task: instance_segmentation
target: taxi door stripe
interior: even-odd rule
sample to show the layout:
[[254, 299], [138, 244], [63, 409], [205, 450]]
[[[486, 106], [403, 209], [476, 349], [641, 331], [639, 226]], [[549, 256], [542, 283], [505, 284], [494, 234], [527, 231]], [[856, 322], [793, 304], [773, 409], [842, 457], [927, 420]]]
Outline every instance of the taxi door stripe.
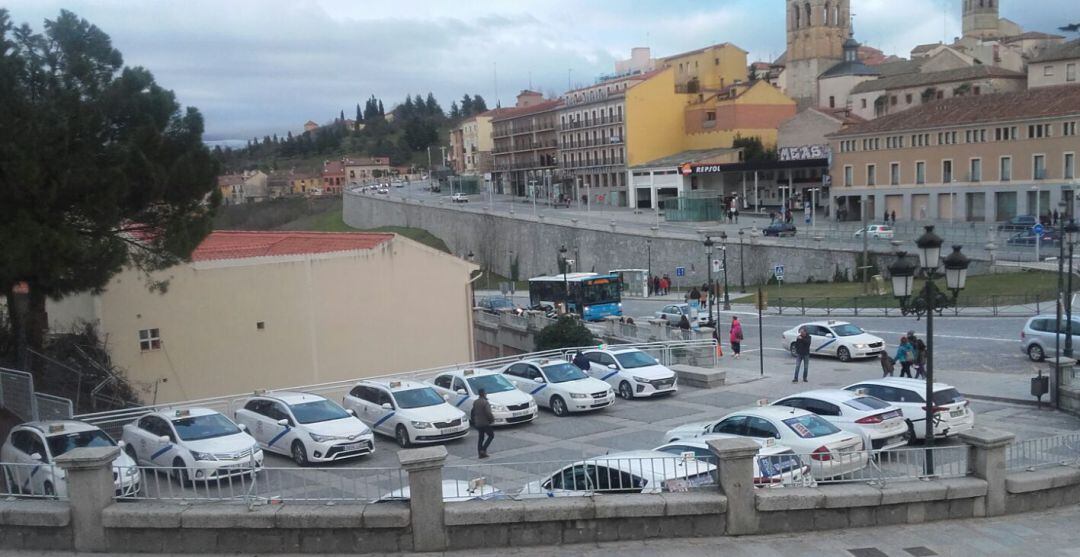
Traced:
[[528, 394], [533, 395], [537, 393], [547, 387], [547, 385], [546, 384], [542, 384], [533, 390]]
[[373, 424], [372, 429], [376, 428], [377, 427], [395, 415], [396, 412], [391, 412], [385, 416], [381, 418]]
[[613, 376], [618, 374], [620, 372], [617, 370], [615, 370], [602, 377], [601, 380], [606, 380]]
[[35, 474], [41, 469], [41, 465], [35, 465], [24, 483], [23, 491], [29, 491], [30, 487], [30, 483]]
[[285, 426], [283, 431], [280, 432], [275, 436], [268, 442], [268, 446], [271, 447], [284, 436], [292, 430], [289, 426]]
[[836, 342], [837, 339], [833, 339], [826, 342], [820, 346], [815, 350], [815, 352], [820, 351], [830, 345]]
[[465, 396], [455, 404], [456, 407], [460, 407], [465, 401], [469, 400], [470, 397], [469, 396]]
[[151, 455], [150, 460], [154, 460], [163, 455], [173, 448], [173, 444], [169, 444]]

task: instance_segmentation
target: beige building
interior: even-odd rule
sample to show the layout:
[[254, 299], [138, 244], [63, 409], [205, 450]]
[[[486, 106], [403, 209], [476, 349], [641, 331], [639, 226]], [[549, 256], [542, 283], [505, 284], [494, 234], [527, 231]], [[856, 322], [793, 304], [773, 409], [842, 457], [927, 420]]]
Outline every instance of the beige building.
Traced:
[[371, 158], [343, 158], [342, 162], [345, 178], [350, 186], [363, 183], [371, 180], [391, 176], [390, 157], [373, 157]]
[[849, 103], [854, 114], [867, 120], [904, 111], [925, 104], [957, 96], [976, 96], [997, 93], [1022, 91], [1025, 87], [1027, 78], [1022, 73], [992, 66], [976, 65], [957, 69], [901, 74], [863, 82], [852, 88]]
[[518, 95], [515, 107], [501, 110], [492, 119], [493, 159], [492, 179], [495, 192], [520, 196], [534, 196], [541, 201], [551, 199], [557, 195], [556, 174], [558, 146], [556, 118], [561, 102], [555, 99], [545, 100], [542, 94], [534, 91], [524, 90]]
[[857, 218], [864, 202], [872, 219], [894, 210], [898, 220], [951, 219], [971, 221], [1001, 221], [1038, 211], [1045, 215], [1079, 188], [1076, 157], [1080, 149], [1080, 84], [1037, 88], [1021, 92], [950, 98], [851, 126], [829, 136], [832, 146], [833, 205]]
[[1027, 84], [1030, 88], [1066, 84], [1078, 83], [1078, 67], [1080, 67], [1080, 39], [1048, 48], [1032, 60], [1028, 68]]
[[125, 371], [127, 379], [141, 392], [145, 402], [166, 402], [352, 379], [472, 360], [473, 335], [469, 277], [474, 265], [395, 234], [287, 232], [216, 232], [212, 233], [193, 254], [192, 261], [154, 275], [153, 279], [170, 281], [164, 294], [149, 291], [145, 278], [138, 270], [126, 270], [112, 279], [102, 294], [73, 296], [49, 306], [50, 326], [62, 330], [79, 321], [91, 322], [108, 345], [113, 363]]
[[789, 2], [787, 10], [787, 50], [783, 58], [785, 68], [779, 79], [785, 94], [801, 103], [799, 107], [819, 105], [817, 85], [817, 78], [831, 68], [843, 61], [843, 44], [851, 35], [850, 0], [805, 0], [801, 2]]

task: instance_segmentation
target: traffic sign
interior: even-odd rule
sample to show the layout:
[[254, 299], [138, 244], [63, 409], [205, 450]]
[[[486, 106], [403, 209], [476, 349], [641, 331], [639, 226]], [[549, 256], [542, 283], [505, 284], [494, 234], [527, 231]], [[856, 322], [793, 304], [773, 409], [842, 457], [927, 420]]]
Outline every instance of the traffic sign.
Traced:
[[721, 272], [723, 269], [723, 263], [721, 259], [712, 259], [712, 271], [715, 273]]
[[782, 280], [784, 276], [784, 264], [774, 266], [774, 275], [778, 280]]
[[681, 277], [685, 276], [686, 272], [685, 267], [676, 267], [675, 271], [677, 277]]
[[1033, 231], [1036, 235], [1040, 236], [1044, 233], [1044, 228], [1042, 224], [1040, 223], [1036, 223], [1032, 228]]

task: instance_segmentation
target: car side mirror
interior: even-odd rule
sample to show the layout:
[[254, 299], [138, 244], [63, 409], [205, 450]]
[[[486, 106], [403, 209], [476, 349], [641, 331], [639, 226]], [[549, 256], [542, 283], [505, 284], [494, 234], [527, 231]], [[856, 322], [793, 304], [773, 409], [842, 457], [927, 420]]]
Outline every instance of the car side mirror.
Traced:
[[289, 426], [289, 420], [284, 418], [282, 419], [277, 420], [277, 425], [284, 426]]
[[834, 338], [834, 334], [830, 333], [825, 334], [826, 338]]
[[356, 415], [356, 411], [350, 408], [345, 411], [348, 413], [348, 414], [355, 417]]
[[30, 455], [31, 460], [39, 462], [43, 460], [42, 455], [39, 453], [35, 452]]
[[382, 409], [388, 410], [392, 410], [393, 408], [391, 404], [389, 403], [383, 403], [381, 406]]
[[444, 401], [448, 401], [449, 399], [449, 395], [445, 394], [443, 394], [442, 397]]
[[158, 437], [158, 440], [163, 443], [169, 443], [171, 442], [171, 438], [167, 435], [162, 435]]
[[456, 392], [457, 394], [462, 395], [467, 395], [467, 393], [465, 389], [457, 389]]
[[542, 377], [537, 377], [532, 380], [536, 383], [541, 384], [547, 383], [546, 382], [546, 380]]
[[238, 429], [243, 432], [247, 432], [248, 430], [247, 426], [246, 425], [241, 423], [237, 425]]
[[126, 447], [127, 445], [126, 441], [122, 440], [121, 440], [117, 442], [117, 446], [122, 449]]
[[616, 370], [618, 369], [618, 366], [615, 364], [608, 364], [607, 366], [609, 369]]

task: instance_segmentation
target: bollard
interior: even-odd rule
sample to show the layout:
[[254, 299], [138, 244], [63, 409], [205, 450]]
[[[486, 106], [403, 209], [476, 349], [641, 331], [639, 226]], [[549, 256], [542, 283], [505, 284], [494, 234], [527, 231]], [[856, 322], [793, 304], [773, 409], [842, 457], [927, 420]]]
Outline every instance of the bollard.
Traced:
[[413, 540], [413, 551], [419, 552], [442, 551], [446, 549], [444, 506], [442, 484], [442, 468], [447, 455], [446, 447], [438, 446], [402, 450], [398, 452], [399, 463], [408, 473], [410, 496], [410, 518]]
[[709, 440], [707, 444], [717, 459], [719, 488], [728, 498], [727, 525], [726, 535], [740, 535], [756, 533], [758, 529], [758, 518], [754, 482], [754, 461], [760, 448], [757, 443], [747, 438]]
[[115, 495], [112, 464], [119, 455], [120, 447], [110, 446], [108, 447], [76, 448], [61, 455], [55, 459], [56, 466], [64, 470], [67, 476], [67, 489], [70, 502], [74, 547], [77, 552], [103, 552], [108, 549], [102, 517], [103, 510], [112, 503]]
[[975, 477], [987, 480], [988, 490], [983, 514], [976, 512], [976, 516], [998, 516], [1005, 513], [1006, 495], [1006, 447], [1013, 442], [1015, 436], [1010, 433], [976, 427], [971, 430], [959, 434], [960, 440], [969, 446], [969, 464]]

